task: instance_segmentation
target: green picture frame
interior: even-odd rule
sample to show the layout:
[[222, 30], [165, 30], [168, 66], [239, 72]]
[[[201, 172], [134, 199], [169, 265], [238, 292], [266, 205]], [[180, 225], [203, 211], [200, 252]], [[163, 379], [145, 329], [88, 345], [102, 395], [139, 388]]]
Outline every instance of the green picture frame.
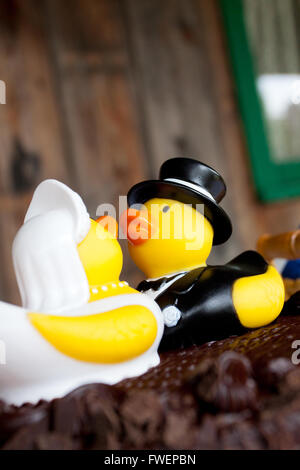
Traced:
[[262, 203], [300, 196], [300, 148], [299, 151], [299, 162], [276, 163], [271, 157], [271, 152], [265, 127], [264, 118], [255, 82], [255, 71], [245, 24], [243, 8], [243, 0], [219, 0], [223, 18], [232, 64], [240, 110], [244, 126], [253, 175], [258, 196]]

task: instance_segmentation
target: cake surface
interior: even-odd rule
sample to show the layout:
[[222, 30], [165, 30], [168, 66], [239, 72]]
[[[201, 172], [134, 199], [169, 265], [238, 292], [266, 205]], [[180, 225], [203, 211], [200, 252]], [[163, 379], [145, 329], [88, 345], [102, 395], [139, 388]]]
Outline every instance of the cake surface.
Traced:
[[126, 380], [112, 387], [100, 384], [84, 386], [63, 398], [34, 405], [26, 404], [19, 408], [0, 403], [0, 441], [2, 449], [296, 449], [300, 448], [300, 369], [292, 363], [292, 355], [297, 350], [292, 347], [293, 342], [300, 339], [300, 317], [297, 313], [299, 300], [296, 296], [286, 307], [284, 315], [271, 325], [252, 331], [240, 336], [162, 354], [160, 364], [140, 377]]

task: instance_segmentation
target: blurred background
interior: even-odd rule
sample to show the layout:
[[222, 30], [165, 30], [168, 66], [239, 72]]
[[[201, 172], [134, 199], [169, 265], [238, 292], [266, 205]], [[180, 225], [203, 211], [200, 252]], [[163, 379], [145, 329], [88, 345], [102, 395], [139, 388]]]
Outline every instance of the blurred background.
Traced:
[[[103, 202], [118, 203], [118, 195], [125, 195], [133, 184], [147, 178], [157, 178], [161, 163], [172, 156], [191, 156], [211, 165], [223, 175], [228, 189], [223, 205], [233, 219], [234, 231], [231, 240], [214, 250], [211, 261], [225, 262], [242, 250], [255, 247], [258, 236], [265, 232], [274, 233], [297, 228], [300, 203], [300, 141], [299, 122], [300, 84], [299, 46], [300, 0], [157, 0], [0, 0], [0, 78], [6, 85], [6, 104], [0, 104], [0, 295], [3, 300], [19, 302], [11, 259], [11, 243], [22, 221], [34, 188], [44, 178], [56, 178], [66, 183], [81, 194], [92, 217], [96, 216], [96, 207]], [[129, 259], [123, 243], [125, 254], [123, 277], [135, 285], [141, 277]]]

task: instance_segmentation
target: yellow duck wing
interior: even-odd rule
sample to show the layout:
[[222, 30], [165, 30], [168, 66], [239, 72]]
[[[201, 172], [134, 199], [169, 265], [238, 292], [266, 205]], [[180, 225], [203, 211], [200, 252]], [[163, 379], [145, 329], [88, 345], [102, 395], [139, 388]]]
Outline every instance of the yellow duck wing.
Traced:
[[64, 354], [78, 360], [102, 364], [117, 363], [133, 359], [147, 352], [156, 350], [158, 346], [163, 333], [163, 319], [160, 309], [153, 300], [142, 294], [134, 293], [107, 298], [93, 302], [64, 315], [48, 315], [36, 313], [30, 313], [29, 318], [32, 324], [41, 334], [48, 341], [57, 349]]
[[233, 301], [237, 314], [242, 325], [247, 328], [257, 328], [268, 324], [275, 320], [281, 312], [284, 304], [285, 294], [284, 284], [282, 278], [274, 266], [268, 266], [266, 273], [248, 277], [244, 277], [235, 281], [233, 288]]

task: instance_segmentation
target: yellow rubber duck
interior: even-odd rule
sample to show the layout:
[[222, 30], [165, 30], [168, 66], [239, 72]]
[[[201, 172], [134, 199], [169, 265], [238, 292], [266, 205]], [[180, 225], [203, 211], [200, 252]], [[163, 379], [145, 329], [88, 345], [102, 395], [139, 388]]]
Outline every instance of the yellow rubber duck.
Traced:
[[[142, 305], [127, 304], [126, 296], [139, 293], [125, 281], [120, 282], [119, 277], [122, 267], [122, 252], [119, 244], [114, 235], [96, 221], [91, 220], [91, 227], [87, 236], [78, 246], [78, 252], [88, 280], [90, 292], [89, 303], [109, 299], [109, 310], [102, 313], [93, 314], [81, 315], [76, 317], [48, 315], [37, 313], [30, 313], [29, 318], [31, 322], [44, 337], [61, 352], [75, 359], [104, 364], [112, 364], [130, 360], [142, 354], [149, 349], [156, 339], [158, 329], [157, 320], [149, 308]], [[101, 302], [97, 302], [97, 308], [101, 307]], [[137, 298], [132, 300], [138, 302]]]
[[86, 383], [97, 382], [112, 384], [128, 377], [139, 375], [160, 362], [157, 350], [163, 331], [164, 324], [160, 309], [153, 300], [131, 288], [126, 281], [119, 281], [123, 260], [122, 251], [116, 238], [117, 226], [115, 219], [105, 217], [95, 221], [90, 218], [80, 197], [61, 182], [47, 179], [37, 188], [23, 224], [16, 237], [13, 246], [14, 265], [24, 308], [0, 303], [0, 339], [4, 341], [7, 350], [8, 366], [4, 369], [1, 379], [0, 398], [18, 404], [27, 401], [36, 401], [42, 398], [49, 399], [66, 394], [75, 387]]
[[223, 179], [215, 170], [195, 160], [186, 158], [176, 158], [166, 161], [162, 167], [159, 180], [146, 181], [138, 184], [129, 191], [128, 202], [132, 208], [135, 204], [143, 205], [142, 209], [129, 209], [123, 219], [122, 224], [127, 235], [130, 255], [135, 263], [148, 278], [140, 284], [138, 289], [155, 299], [161, 308], [166, 326], [161, 347], [167, 349], [208, 341], [243, 332], [247, 329], [261, 327], [275, 320], [282, 310], [284, 302], [284, 287], [281, 276], [273, 266], [267, 264], [263, 257], [254, 251], [245, 252], [224, 266], [207, 266], [207, 259], [214, 244], [220, 244], [227, 240], [232, 232], [229, 218], [219, 205], [226, 189]]

